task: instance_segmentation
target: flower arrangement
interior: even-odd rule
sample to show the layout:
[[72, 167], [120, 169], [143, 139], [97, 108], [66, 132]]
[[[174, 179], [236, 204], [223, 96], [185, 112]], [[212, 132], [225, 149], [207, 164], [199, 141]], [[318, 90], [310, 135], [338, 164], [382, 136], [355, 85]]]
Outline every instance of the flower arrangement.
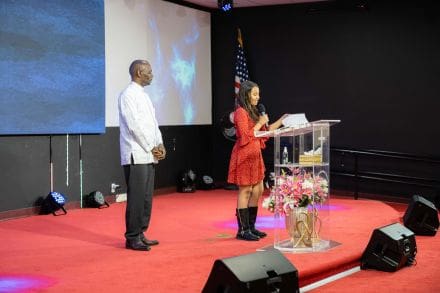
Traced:
[[298, 168], [294, 168], [291, 175], [286, 174], [283, 170], [281, 175], [276, 177], [275, 187], [274, 185], [269, 196], [263, 200], [263, 207], [274, 213], [278, 202], [280, 212], [287, 213], [297, 207], [306, 207], [311, 204], [322, 203], [327, 199], [329, 191], [326, 173], [323, 171], [314, 176], [310, 173], [306, 172], [302, 169]]

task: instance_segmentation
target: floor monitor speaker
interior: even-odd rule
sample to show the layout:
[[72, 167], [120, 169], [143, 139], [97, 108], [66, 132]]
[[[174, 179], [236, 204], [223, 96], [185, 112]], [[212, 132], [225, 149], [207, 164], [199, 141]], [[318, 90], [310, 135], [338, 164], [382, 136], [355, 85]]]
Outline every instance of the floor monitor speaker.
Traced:
[[361, 269], [376, 269], [382, 271], [392, 272], [396, 271], [402, 267], [411, 265], [414, 263], [417, 250], [415, 237], [413, 232], [399, 223], [395, 223], [374, 230], [370, 240], [361, 258]]
[[239, 293], [248, 292], [264, 293], [269, 292], [299, 292], [298, 271], [282, 253], [275, 249], [272, 250], [262, 251], [230, 258], [220, 259], [215, 261], [210, 274], [202, 292], [205, 293], [231, 293], [235, 292]]
[[404, 220], [404, 225], [412, 231], [417, 235], [434, 236], [439, 228], [439, 221], [437, 209], [433, 203], [422, 197], [417, 195], [414, 195], [407, 209], [403, 218]]

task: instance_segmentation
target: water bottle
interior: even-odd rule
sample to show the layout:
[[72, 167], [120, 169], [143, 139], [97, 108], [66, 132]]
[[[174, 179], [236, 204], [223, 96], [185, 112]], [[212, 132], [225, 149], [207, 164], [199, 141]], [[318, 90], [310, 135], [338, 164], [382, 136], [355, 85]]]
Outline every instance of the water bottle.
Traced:
[[286, 146], [285, 146], [282, 153], [282, 164], [288, 164], [288, 151]]

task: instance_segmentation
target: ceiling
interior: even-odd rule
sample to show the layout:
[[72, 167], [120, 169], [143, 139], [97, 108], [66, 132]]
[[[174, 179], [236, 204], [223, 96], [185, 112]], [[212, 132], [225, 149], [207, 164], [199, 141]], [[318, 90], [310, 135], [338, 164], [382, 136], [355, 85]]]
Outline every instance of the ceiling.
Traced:
[[[242, 7], [266, 6], [274, 5], [289, 4], [300, 3], [324, 1], [322, 0], [233, 0], [233, 7], [239, 8]], [[203, 7], [210, 8], [218, 8], [218, 0], [185, 0], [185, 2], [196, 4]]]

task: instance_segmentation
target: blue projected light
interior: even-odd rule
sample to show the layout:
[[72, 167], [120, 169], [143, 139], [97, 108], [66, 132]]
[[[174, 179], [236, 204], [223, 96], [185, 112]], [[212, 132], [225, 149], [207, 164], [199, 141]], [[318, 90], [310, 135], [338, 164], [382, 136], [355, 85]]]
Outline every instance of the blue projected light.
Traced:
[[[154, 18], [149, 20], [149, 26], [153, 33], [155, 46], [155, 58], [151, 61], [155, 78], [151, 86], [146, 89], [151, 95], [152, 100], [155, 102], [156, 108], [159, 113], [166, 111], [169, 112], [169, 102], [165, 103], [166, 99], [175, 99], [176, 108], [181, 110], [179, 114], [184, 116], [182, 118], [186, 125], [193, 123], [197, 112], [196, 106], [194, 102], [194, 95], [196, 75], [196, 53], [194, 49], [195, 45], [199, 40], [200, 33], [194, 24], [191, 30], [186, 32], [181, 38], [172, 44], [171, 51], [168, 58], [164, 54], [166, 51], [162, 45], [163, 40]], [[165, 93], [163, 89], [169, 89], [174, 88], [173, 95], [170, 95], [171, 91]]]
[[195, 65], [194, 67], [195, 61], [193, 57], [191, 61], [185, 60], [179, 57], [179, 53], [174, 49], [175, 57], [172, 61], [171, 67], [172, 71], [172, 75], [177, 85], [183, 90], [187, 91], [193, 83], [195, 74]]
[[[144, 88], [153, 103], [159, 125], [203, 125], [212, 123], [211, 29], [211, 14], [165, 1], [147, 0], [149, 1], [141, 1], [129, 9], [121, 4], [126, 13], [132, 13], [131, 8], [139, 12], [127, 27], [128, 32], [131, 28], [139, 33], [139, 48], [144, 48], [144, 57], [151, 65], [154, 77], [150, 85]], [[117, 81], [116, 76], [125, 76], [125, 71], [123, 74], [115, 73], [115, 82], [121, 82], [119, 77]], [[132, 43], [131, 37], [127, 37], [124, 43]], [[138, 23], [145, 23], [146, 27], [139, 26]]]
[[47, 278], [27, 275], [6, 275], [0, 274], [0, 292], [8, 292], [12, 293], [17, 292], [22, 292], [39, 291], [47, 288], [53, 285], [54, 281]]
[[21, 0], [1, 0], [0, 5], [0, 22], [1, 32], [0, 53], [2, 57], [0, 61], [0, 116], [3, 120], [0, 124], [0, 135], [88, 133], [105, 133], [105, 79], [104, 0], [87, 0], [69, 1], [49, 0], [43, 1]]
[[185, 123], [190, 123], [193, 119], [194, 114], [193, 105], [191, 102], [191, 91], [194, 84], [195, 74], [195, 59], [193, 56], [190, 60], [186, 60], [181, 57], [179, 52], [177, 48], [173, 48], [174, 56], [173, 60], [171, 61], [171, 65], [172, 75], [177, 87], [180, 92], [181, 100], [183, 107], [184, 119]]

